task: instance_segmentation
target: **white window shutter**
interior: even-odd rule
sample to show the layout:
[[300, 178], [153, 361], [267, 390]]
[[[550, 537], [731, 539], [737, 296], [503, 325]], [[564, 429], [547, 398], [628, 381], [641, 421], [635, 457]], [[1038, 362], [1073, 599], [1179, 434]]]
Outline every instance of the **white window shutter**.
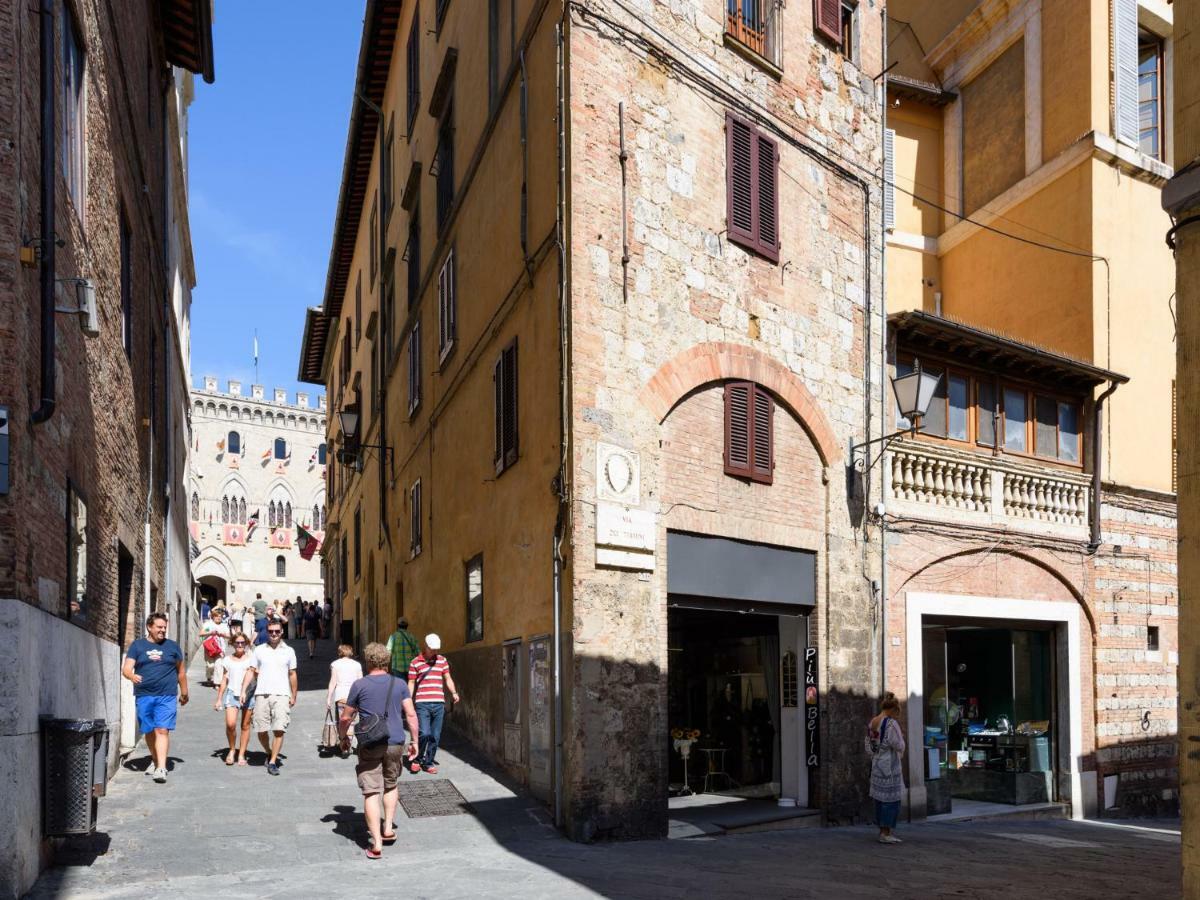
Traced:
[[1113, 95], [1114, 137], [1135, 148], [1139, 147], [1138, 105], [1138, 10], [1137, 0], [1112, 0]]
[[884, 183], [883, 187], [884, 225], [887, 230], [895, 230], [895, 163], [894, 158], [896, 130], [887, 128], [884, 134], [884, 152], [883, 171]]

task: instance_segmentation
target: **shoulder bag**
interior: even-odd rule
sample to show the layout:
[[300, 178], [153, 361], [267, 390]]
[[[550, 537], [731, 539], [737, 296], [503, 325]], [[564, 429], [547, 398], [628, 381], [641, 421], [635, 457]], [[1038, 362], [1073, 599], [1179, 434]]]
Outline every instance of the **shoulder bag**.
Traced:
[[389, 686], [387, 692], [383, 714], [370, 717], [370, 722], [364, 725], [364, 719], [369, 718], [360, 712], [359, 721], [359, 726], [356, 730], [359, 747], [366, 746], [388, 741], [389, 737], [388, 718], [391, 697], [396, 680], [394, 676], [389, 676]]

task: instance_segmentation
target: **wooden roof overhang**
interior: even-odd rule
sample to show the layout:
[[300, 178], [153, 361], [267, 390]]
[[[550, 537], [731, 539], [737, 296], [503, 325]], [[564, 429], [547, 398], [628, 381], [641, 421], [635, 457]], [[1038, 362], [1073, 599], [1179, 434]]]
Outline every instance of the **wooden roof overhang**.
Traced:
[[163, 37], [166, 55], [169, 62], [203, 77], [204, 82], [214, 83], [214, 57], [212, 35], [212, 15], [211, 0], [160, 0], [160, 7]]
[[327, 346], [331, 321], [320, 307], [310, 307], [306, 313], [297, 380], [306, 383], [323, 385], [324, 361], [325, 351]]
[[[368, 0], [366, 9], [345, 154], [325, 291], [321, 312], [326, 319], [339, 317], [353, 259], [357, 233], [364, 205], [380, 122], [374, 107], [382, 106], [396, 40], [403, 0]], [[308, 329], [306, 320], [305, 341], [301, 348], [300, 377], [306, 382], [305, 373], [316, 371], [309, 368], [309, 359], [322, 360], [325, 354], [324, 343], [328, 336], [328, 327]], [[309, 347], [310, 336], [316, 346]]]
[[1084, 393], [1103, 383], [1123, 384], [1129, 381], [1127, 376], [1002, 335], [948, 318], [918, 311], [890, 314], [888, 321], [890, 331], [895, 337], [898, 349], [918, 356], [929, 355], [953, 358], [961, 363], [1028, 381], [1043, 383], [1049, 388]]
[[945, 90], [936, 84], [901, 75], [889, 74], [887, 78], [888, 92], [900, 97], [936, 107], [944, 107], [959, 96], [954, 92]]

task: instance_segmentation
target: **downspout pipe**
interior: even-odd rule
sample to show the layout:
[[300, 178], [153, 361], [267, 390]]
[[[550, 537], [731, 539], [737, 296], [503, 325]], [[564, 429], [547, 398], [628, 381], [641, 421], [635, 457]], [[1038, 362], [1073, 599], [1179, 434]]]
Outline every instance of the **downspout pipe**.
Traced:
[[1101, 544], [1101, 494], [1103, 434], [1102, 422], [1104, 401], [1118, 388], [1118, 382], [1112, 380], [1107, 388], [1096, 400], [1092, 425], [1093, 431], [1093, 462], [1090, 533], [1089, 548], [1093, 553]]
[[41, 258], [40, 281], [41, 303], [41, 404], [31, 413], [31, 424], [44, 424], [54, 413], [56, 404], [55, 311], [56, 247], [55, 222], [56, 147], [55, 134], [55, 25], [53, 0], [41, 0], [40, 63], [41, 97], [40, 125], [41, 199], [41, 227], [39, 250]]

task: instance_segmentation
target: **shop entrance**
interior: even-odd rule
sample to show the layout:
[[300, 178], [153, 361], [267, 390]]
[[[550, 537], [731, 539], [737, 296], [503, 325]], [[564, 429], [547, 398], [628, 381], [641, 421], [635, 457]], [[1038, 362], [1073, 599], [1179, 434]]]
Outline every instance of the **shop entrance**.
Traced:
[[673, 793], [715, 793], [745, 797], [779, 797], [781, 775], [780, 616], [714, 610], [671, 607], [668, 620], [668, 717], [672, 747], [669, 756], [669, 780]]
[[1056, 628], [1052, 623], [923, 616], [921, 623], [924, 768], [928, 815], [952, 812], [954, 799], [1013, 805], [1037, 804], [1058, 800], [1056, 762], [1058, 755]]

